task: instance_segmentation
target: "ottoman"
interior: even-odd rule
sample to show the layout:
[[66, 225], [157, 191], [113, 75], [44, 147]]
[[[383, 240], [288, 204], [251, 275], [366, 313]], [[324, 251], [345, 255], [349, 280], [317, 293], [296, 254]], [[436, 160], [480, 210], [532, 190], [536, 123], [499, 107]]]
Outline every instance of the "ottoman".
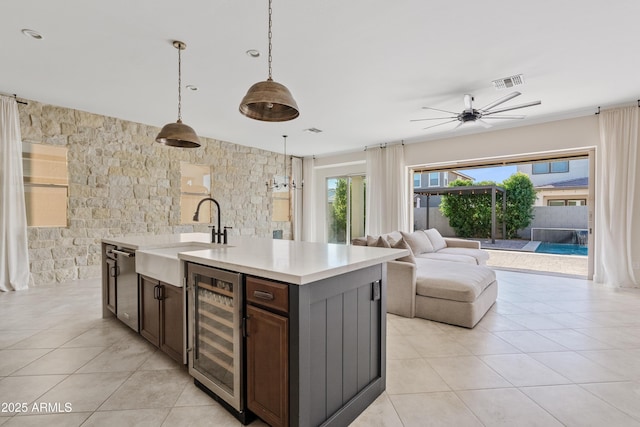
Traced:
[[495, 272], [488, 267], [484, 266], [416, 258], [416, 283], [415, 316], [430, 320], [471, 328], [477, 324], [496, 301], [498, 289]]

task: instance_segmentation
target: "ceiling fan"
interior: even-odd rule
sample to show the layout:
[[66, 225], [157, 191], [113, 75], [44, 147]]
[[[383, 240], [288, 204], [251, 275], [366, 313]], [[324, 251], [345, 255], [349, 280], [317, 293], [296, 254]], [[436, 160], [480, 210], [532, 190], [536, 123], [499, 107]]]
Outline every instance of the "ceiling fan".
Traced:
[[453, 112], [430, 107], [421, 107], [424, 109], [438, 111], [451, 114], [453, 116], [418, 119], [410, 120], [411, 121], [445, 120], [451, 119], [445, 122], [423, 128], [427, 129], [457, 121], [461, 122], [453, 129], [456, 129], [466, 123], [471, 122], [475, 122], [486, 128], [492, 127], [484, 119], [524, 119], [525, 115], [498, 115], [494, 116], [494, 114], [537, 105], [541, 104], [541, 101], [534, 101], [510, 107], [506, 107], [495, 109], [494, 108], [522, 94], [516, 91], [509, 94], [481, 108], [477, 109], [473, 108], [473, 103], [474, 99], [473, 95], [467, 94], [464, 95], [464, 103], [465, 109], [460, 113]]

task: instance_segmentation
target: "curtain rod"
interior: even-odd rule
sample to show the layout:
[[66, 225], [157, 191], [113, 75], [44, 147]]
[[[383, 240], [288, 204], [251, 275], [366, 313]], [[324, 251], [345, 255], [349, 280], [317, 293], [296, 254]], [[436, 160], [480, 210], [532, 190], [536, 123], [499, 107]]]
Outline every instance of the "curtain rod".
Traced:
[[400, 144], [404, 146], [404, 140], [402, 140], [402, 141], [394, 143], [385, 143], [375, 144], [367, 146], [365, 146], [364, 151], [368, 151], [366, 150], [370, 147], [372, 148], [376, 147], [383, 148], [387, 148], [387, 146], [396, 145]]
[[[601, 112], [601, 108], [602, 107], [598, 106], [595, 115], [599, 115]], [[637, 105], [640, 109], [640, 99], [638, 99], [637, 101]]]
[[24, 101], [21, 101], [17, 99], [17, 95], [15, 94], [10, 94], [0, 93], [0, 95], [2, 95], [12, 97], [15, 99], [18, 104], [28, 105], [28, 103]]

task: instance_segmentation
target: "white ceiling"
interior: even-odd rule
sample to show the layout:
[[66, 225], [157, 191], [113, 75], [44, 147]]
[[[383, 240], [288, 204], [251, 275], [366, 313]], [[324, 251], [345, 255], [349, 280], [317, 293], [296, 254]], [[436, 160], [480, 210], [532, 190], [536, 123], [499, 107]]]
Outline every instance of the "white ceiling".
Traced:
[[[238, 112], [239, 103], [251, 84], [267, 78], [267, 0], [63, 0], [3, 0], [0, 4], [0, 91], [43, 102], [158, 126], [177, 120], [177, 53], [170, 41], [181, 40], [189, 46], [183, 53], [183, 84], [198, 85], [198, 92], [183, 91], [183, 121], [194, 128], [199, 135], [275, 151], [282, 151], [282, 134], [288, 134], [288, 152], [298, 155], [324, 154], [362, 149], [367, 145], [404, 140], [408, 143], [486, 130], [472, 123], [453, 132], [454, 123], [427, 130], [421, 128], [437, 122], [409, 122], [413, 119], [439, 116], [437, 112], [422, 110], [422, 105], [461, 112], [464, 93], [474, 94], [478, 108], [510, 92], [494, 90], [490, 81], [522, 72], [527, 83], [517, 89], [523, 93], [503, 107], [540, 99], [543, 104], [514, 112], [527, 115], [517, 126], [592, 113], [599, 107], [632, 103], [640, 97], [640, 58], [638, 54], [640, 2], [636, 0], [539, 0], [534, 2], [398, 0], [273, 0], [273, 79], [289, 87], [300, 108], [300, 117], [290, 122], [268, 123], [248, 119]], [[45, 39], [37, 41], [21, 34], [23, 27], [39, 31]], [[492, 121], [493, 129], [516, 125], [513, 121]], [[256, 48], [264, 54], [253, 60], [244, 52]], [[313, 135], [302, 130], [313, 126], [324, 131]]]

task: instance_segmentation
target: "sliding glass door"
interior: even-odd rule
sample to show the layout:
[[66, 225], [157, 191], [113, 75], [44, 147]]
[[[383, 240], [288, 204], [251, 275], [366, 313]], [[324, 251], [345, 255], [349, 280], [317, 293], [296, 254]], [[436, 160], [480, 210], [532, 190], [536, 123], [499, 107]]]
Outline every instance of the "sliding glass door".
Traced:
[[327, 234], [329, 243], [349, 243], [353, 238], [364, 236], [365, 224], [365, 217], [366, 201], [365, 196], [366, 185], [365, 176], [345, 176], [328, 178], [326, 182], [327, 222]]

